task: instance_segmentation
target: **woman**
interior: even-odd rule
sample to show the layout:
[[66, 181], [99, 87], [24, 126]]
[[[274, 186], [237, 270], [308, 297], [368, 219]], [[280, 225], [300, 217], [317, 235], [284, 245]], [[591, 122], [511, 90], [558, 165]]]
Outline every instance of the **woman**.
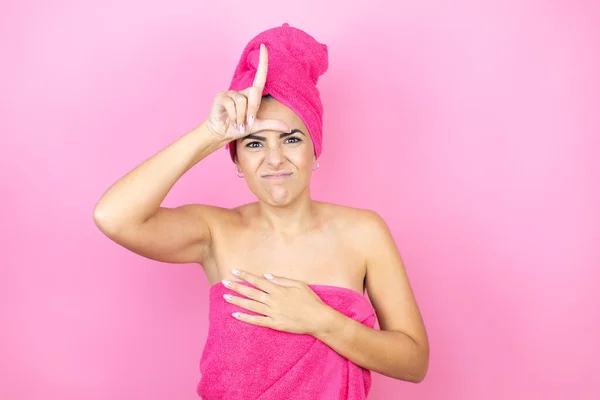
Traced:
[[[228, 92], [218, 94], [206, 121], [128, 173], [105, 192], [94, 209], [94, 220], [100, 230], [115, 242], [144, 257], [168, 263], [198, 263], [203, 268], [211, 285], [209, 333], [200, 364], [202, 376], [197, 392], [203, 399], [365, 399], [370, 389], [370, 370], [404, 381], [422, 382], [428, 367], [429, 349], [426, 331], [400, 255], [385, 223], [375, 212], [319, 202], [310, 198], [310, 180], [321, 151], [322, 109], [316, 82], [327, 68], [327, 47], [302, 31], [285, 24], [258, 34], [245, 48]], [[258, 201], [231, 209], [194, 204], [173, 208], [160, 207], [171, 188], [184, 173], [212, 153], [226, 145], [241, 177], [245, 179]], [[373, 329], [375, 313], [381, 330]], [[366, 288], [371, 304], [362, 296]]]

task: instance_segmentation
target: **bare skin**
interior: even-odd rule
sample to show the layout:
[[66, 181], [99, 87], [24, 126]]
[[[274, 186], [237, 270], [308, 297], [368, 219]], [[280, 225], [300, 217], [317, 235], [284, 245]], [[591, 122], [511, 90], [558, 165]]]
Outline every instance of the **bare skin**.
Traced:
[[[262, 100], [261, 96], [266, 79], [268, 60], [266, 48], [262, 47], [259, 66], [253, 85], [245, 91], [222, 93], [215, 97], [209, 118], [200, 125], [126, 174], [105, 192], [94, 208], [94, 220], [99, 229], [114, 242], [144, 257], [168, 263], [198, 263], [204, 270], [210, 285], [220, 284], [224, 280], [232, 281], [232, 289], [250, 299], [235, 298], [228, 300], [250, 310], [260, 310], [264, 317], [238, 316], [242, 322], [271, 327], [282, 331], [311, 334], [357, 364], [390, 377], [420, 383], [428, 369], [429, 347], [426, 331], [400, 255], [385, 223], [375, 212], [315, 201], [310, 197], [310, 180], [316, 160], [313, 145], [305, 125], [293, 111], [274, 99]], [[179, 178], [203, 159], [228, 143], [236, 146], [236, 164], [258, 201], [232, 209], [196, 204], [167, 208], [160, 205]], [[361, 293], [366, 289], [377, 315], [381, 331], [369, 328], [335, 311], [323, 303], [306, 284], [334, 285]], [[238, 280], [253, 283], [256, 289], [238, 285]], [[275, 279], [263, 278], [264, 273], [275, 274]], [[232, 268], [242, 272], [234, 276]]]
[[215, 242], [211, 257], [205, 261], [205, 268], [210, 284], [216, 284], [225, 279], [235, 279], [230, 270], [234, 268], [245, 270], [258, 275], [269, 273], [302, 281], [311, 284], [326, 284], [344, 287], [362, 293], [366, 272], [366, 255], [360, 244], [361, 238], [364, 239], [359, 226], [354, 223], [360, 217], [361, 211], [330, 204], [313, 201], [312, 210], [315, 215], [309, 226], [296, 232], [285, 232], [270, 228], [263, 223], [257, 203], [246, 205], [230, 212], [228, 224], [221, 224], [213, 230]]

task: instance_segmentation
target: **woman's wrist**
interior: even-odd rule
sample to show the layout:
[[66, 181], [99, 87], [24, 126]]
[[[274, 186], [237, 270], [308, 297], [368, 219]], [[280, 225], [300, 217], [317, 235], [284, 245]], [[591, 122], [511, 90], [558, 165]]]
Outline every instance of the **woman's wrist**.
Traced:
[[214, 133], [207, 127], [206, 122], [202, 123], [187, 134], [190, 135], [194, 138], [194, 145], [197, 149], [197, 156], [193, 163], [194, 164], [200, 161], [227, 144], [232, 140], [220, 137]]
[[334, 332], [343, 329], [344, 319], [345, 316], [330, 306], [324, 304], [322, 311], [316, 314], [315, 323], [315, 328], [311, 335], [317, 339], [326, 343], [328, 338]]

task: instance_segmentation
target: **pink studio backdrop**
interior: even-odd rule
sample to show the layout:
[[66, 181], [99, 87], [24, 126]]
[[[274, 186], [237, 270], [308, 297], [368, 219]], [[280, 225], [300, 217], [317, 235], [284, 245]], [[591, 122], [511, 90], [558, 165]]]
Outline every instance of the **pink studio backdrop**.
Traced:
[[[310, 0], [301, 2], [106, 1], [3, 1], [0, 6], [1, 75], [1, 173], [0, 398], [10, 400], [196, 399], [198, 363], [207, 331], [207, 282], [201, 269], [193, 265], [167, 265], [144, 259], [110, 242], [93, 226], [92, 209], [102, 192], [124, 173], [205, 119], [214, 94], [226, 88], [243, 46], [257, 32], [286, 22], [302, 28], [330, 46], [330, 69], [320, 82], [326, 113], [323, 157], [312, 190], [317, 199], [377, 210], [388, 222], [403, 255], [432, 341], [430, 370], [419, 386], [375, 375], [370, 399], [477, 400], [516, 399], [599, 399], [600, 255], [600, 116], [600, 16], [598, 2], [516, 0], [359, 2]], [[170, 193], [166, 205], [199, 202], [229, 206], [254, 200], [223, 149], [187, 174]]]

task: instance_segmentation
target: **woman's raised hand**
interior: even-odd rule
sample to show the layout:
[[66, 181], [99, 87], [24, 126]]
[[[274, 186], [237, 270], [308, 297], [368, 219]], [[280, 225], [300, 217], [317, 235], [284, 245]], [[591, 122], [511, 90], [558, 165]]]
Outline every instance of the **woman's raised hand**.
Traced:
[[256, 115], [260, 106], [264, 87], [266, 82], [268, 67], [268, 53], [265, 45], [261, 43], [260, 50], [259, 63], [252, 86], [238, 92], [233, 90], [219, 93], [214, 99], [210, 114], [206, 122], [207, 128], [222, 140], [232, 141], [243, 137], [249, 134], [265, 130], [271, 130], [283, 132], [287, 132], [291, 130], [285, 123], [279, 120], [256, 119]]

